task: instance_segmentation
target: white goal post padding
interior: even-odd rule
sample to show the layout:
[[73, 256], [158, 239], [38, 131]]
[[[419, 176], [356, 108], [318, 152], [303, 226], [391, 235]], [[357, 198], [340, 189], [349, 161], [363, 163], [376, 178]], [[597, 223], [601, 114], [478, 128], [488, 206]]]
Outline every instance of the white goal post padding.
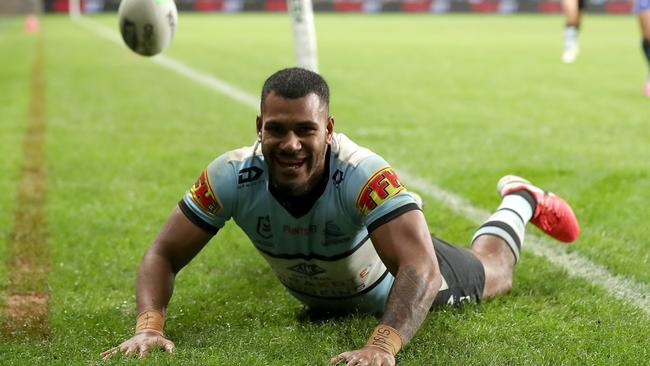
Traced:
[[294, 37], [294, 43], [297, 65], [301, 67], [318, 73], [317, 45], [313, 9], [311, 0], [287, 0], [289, 14], [291, 18]]

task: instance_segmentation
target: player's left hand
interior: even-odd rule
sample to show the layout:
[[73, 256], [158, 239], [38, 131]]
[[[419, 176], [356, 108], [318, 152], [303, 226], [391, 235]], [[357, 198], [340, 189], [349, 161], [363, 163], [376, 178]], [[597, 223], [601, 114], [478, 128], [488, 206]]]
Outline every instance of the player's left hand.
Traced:
[[342, 362], [346, 362], [344, 366], [395, 366], [395, 359], [393, 355], [383, 350], [376, 347], [366, 347], [354, 351], [344, 352], [330, 359], [332, 365], [342, 365]]

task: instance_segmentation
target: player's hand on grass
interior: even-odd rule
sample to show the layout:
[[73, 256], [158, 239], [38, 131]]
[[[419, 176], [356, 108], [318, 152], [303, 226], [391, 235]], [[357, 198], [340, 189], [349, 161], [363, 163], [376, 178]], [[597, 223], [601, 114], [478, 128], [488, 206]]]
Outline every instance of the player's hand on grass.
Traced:
[[344, 352], [332, 358], [331, 359], [331, 364], [335, 365], [356, 366], [395, 366], [395, 359], [392, 354], [377, 347], [365, 347], [354, 351]]
[[159, 347], [172, 354], [175, 348], [175, 344], [161, 335], [155, 332], [143, 332], [136, 335], [120, 344], [119, 346], [112, 348], [101, 353], [101, 357], [105, 360], [117, 353], [123, 353], [128, 357], [137, 356], [140, 358], [146, 357], [151, 349], [154, 349]]

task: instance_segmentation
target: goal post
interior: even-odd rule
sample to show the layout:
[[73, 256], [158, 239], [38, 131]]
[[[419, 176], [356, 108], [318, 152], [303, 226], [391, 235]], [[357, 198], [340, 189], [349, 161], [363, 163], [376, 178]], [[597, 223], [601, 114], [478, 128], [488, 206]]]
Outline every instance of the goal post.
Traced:
[[69, 0], [69, 14], [72, 19], [78, 19], [81, 15], [81, 0]]
[[294, 38], [294, 45], [296, 57], [296, 61], [298, 66], [318, 73], [317, 45], [312, 0], [287, 0], [288, 11], [291, 19]]

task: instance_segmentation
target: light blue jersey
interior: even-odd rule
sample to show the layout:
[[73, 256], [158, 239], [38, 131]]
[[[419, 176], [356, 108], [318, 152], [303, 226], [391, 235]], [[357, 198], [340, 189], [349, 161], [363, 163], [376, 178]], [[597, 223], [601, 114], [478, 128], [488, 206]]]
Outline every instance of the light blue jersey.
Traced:
[[369, 238], [368, 232], [402, 213], [417, 208], [415, 201], [402, 184], [394, 171], [383, 158], [367, 149], [358, 146], [344, 135], [334, 133], [330, 150], [327, 182], [322, 194], [307, 213], [295, 218], [269, 191], [268, 170], [258, 144], [225, 153], [209, 164], [198, 180], [184, 196], [180, 206], [189, 219], [206, 230], [215, 233], [231, 218], [240, 226], [260, 253], [270, 265], [278, 278], [297, 299], [310, 307], [350, 311], [379, 312], [383, 310], [393, 278], [382, 262]]

